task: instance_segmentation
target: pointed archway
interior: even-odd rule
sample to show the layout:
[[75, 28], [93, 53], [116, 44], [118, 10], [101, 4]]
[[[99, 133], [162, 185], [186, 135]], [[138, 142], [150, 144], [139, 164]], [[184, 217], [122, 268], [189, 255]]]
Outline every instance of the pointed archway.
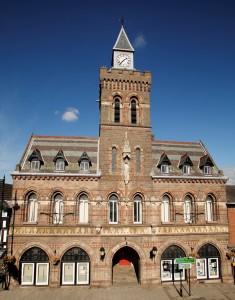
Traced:
[[138, 284], [140, 281], [140, 258], [138, 253], [133, 248], [126, 246], [125, 246], [121, 248], [114, 254], [112, 262], [112, 264], [113, 284], [122, 285], [129, 285]]

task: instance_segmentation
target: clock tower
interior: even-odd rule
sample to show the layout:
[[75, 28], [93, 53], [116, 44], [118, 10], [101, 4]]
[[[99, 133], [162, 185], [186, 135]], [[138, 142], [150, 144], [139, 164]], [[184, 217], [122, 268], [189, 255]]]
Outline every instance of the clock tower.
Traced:
[[[122, 26], [112, 52], [112, 66], [109, 70], [105, 67], [100, 67], [100, 97], [99, 101], [100, 109], [100, 135], [99, 158], [99, 163], [101, 174], [101, 181], [104, 180], [107, 188], [107, 182], [112, 180], [112, 186], [114, 181], [120, 181], [120, 185], [124, 184], [126, 188], [130, 188], [132, 184], [145, 175], [150, 179], [150, 175], [152, 167], [152, 160], [150, 110], [151, 73], [149, 71], [141, 72], [134, 69], [134, 50], [127, 36], [123, 26]], [[137, 184], [141, 186], [142, 182]]]
[[122, 26], [119, 34], [115, 44], [113, 48], [112, 65], [113, 68], [122, 69], [134, 69], [134, 49], [131, 44], [127, 36], [123, 26]]

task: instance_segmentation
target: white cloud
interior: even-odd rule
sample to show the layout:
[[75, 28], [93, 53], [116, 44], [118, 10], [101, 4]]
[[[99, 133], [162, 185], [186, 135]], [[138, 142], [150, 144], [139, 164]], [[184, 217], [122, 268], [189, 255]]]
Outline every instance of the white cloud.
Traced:
[[231, 185], [235, 185], [235, 167], [231, 167], [229, 168], [224, 168], [223, 171], [225, 176], [229, 177], [229, 181], [228, 179], [227, 184]]
[[134, 48], [142, 48], [146, 46], [147, 42], [143, 34], [141, 32], [135, 39], [133, 44]]
[[62, 118], [63, 121], [70, 122], [77, 121], [78, 119], [79, 111], [75, 108], [67, 108], [67, 110], [63, 113]]

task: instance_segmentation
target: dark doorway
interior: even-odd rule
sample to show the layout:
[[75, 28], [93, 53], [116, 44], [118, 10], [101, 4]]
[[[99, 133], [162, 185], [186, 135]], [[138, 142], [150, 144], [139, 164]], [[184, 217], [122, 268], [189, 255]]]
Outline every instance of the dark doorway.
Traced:
[[131, 285], [140, 283], [140, 258], [138, 254], [133, 248], [126, 246], [117, 251], [114, 256], [113, 259], [112, 264], [113, 284], [120, 285]]

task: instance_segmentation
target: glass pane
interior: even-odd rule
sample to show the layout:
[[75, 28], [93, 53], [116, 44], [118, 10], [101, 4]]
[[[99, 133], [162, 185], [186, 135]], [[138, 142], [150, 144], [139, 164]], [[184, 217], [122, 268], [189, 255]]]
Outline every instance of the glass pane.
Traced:
[[218, 262], [218, 258], [208, 258], [208, 266], [209, 278], [219, 278], [219, 271]]
[[161, 280], [164, 281], [171, 281], [172, 279], [172, 260], [161, 260]]
[[36, 283], [36, 285], [48, 285], [48, 276], [49, 264], [47, 263], [38, 263], [37, 266]]
[[63, 273], [62, 284], [74, 284], [74, 270], [75, 264], [73, 263], [63, 263]]
[[34, 271], [34, 264], [32, 263], [23, 263], [22, 266], [22, 274], [21, 278], [22, 280], [21, 284], [24, 285], [33, 285]]
[[77, 283], [80, 284], [88, 284], [89, 282], [89, 263], [77, 263]]
[[196, 268], [197, 278], [199, 279], [203, 279], [207, 278], [207, 271], [206, 273], [207, 268], [206, 263], [206, 259], [197, 259], [196, 262]]

